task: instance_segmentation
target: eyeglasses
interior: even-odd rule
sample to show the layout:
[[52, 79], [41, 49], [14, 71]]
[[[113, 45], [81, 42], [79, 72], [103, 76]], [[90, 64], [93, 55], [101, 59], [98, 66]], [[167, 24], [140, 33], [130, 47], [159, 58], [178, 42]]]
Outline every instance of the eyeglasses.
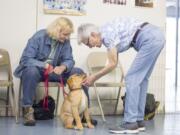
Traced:
[[88, 36], [86, 45], [89, 46], [89, 38]]
[[90, 43], [90, 37], [87, 38], [83, 40], [85, 41], [83, 43], [90, 48], [92, 48], [92, 45]]

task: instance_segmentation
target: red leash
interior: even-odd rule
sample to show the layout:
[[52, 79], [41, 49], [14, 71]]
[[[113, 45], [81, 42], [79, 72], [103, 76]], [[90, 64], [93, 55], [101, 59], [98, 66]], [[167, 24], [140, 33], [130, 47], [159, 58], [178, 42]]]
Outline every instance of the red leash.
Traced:
[[68, 94], [65, 92], [64, 85], [62, 77], [60, 77], [60, 84], [59, 82], [60, 88], [61, 86], [63, 91], [63, 95], [65, 98]]
[[43, 108], [47, 110], [48, 110], [48, 76], [50, 68], [50, 66], [45, 70], [44, 75], [44, 77], [45, 81], [44, 79], [45, 90], [45, 94], [43, 102]]
[[[49, 109], [48, 106], [48, 85], [49, 87], [48, 82], [48, 77], [50, 69], [50, 65], [44, 72], [44, 79], [45, 91], [45, 95], [43, 101], [43, 108], [47, 110]], [[63, 92], [63, 96], [66, 97], [68, 94], [65, 92], [64, 85], [62, 77], [60, 77], [60, 81], [59, 86], [62, 87]]]

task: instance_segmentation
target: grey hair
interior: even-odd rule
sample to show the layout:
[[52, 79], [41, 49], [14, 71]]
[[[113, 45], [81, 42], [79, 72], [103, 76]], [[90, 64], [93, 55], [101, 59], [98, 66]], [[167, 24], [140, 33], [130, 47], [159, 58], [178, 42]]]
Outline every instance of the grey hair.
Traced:
[[87, 23], [80, 25], [78, 28], [78, 33], [77, 31], [78, 37], [77, 36], [78, 40], [78, 44], [81, 44], [83, 39], [88, 38], [91, 34], [92, 32], [97, 33], [99, 33], [99, 29], [96, 25], [88, 23]]

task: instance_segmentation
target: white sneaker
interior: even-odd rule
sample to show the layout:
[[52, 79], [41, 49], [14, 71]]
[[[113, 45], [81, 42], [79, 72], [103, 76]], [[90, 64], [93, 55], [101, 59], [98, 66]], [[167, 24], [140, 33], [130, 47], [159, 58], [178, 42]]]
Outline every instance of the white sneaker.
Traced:
[[145, 125], [145, 121], [141, 120], [143, 121], [137, 121], [138, 126], [138, 130], [141, 131], [145, 131], [146, 129]]
[[127, 122], [121, 125], [119, 126], [121, 127], [109, 128], [109, 132], [111, 133], [118, 134], [126, 134], [126, 133], [130, 134], [134, 134], [139, 133], [139, 131], [138, 127], [137, 122], [129, 123]]

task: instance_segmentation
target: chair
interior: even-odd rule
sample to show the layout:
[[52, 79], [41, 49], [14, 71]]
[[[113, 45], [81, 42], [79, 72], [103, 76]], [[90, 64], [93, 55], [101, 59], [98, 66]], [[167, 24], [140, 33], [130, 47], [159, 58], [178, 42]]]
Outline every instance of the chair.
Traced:
[[[59, 105], [59, 101], [60, 91], [60, 87], [59, 82], [48, 82], [48, 86], [49, 88], [52, 87], [57, 87], [57, 99], [55, 100], [56, 102], [55, 113], [56, 117], [57, 115], [58, 110], [57, 110]], [[20, 80], [19, 90], [18, 99], [18, 119], [19, 121], [21, 106], [20, 108], [21, 102], [20, 104], [21, 98], [22, 94], [21, 96], [22, 90], [22, 81]], [[37, 87], [44, 87], [44, 82], [40, 82]]]
[[[7, 88], [7, 94], [6, 99], [1, 99], [4, 100], [6, 103], [6, 105], [2, 105], [1, 107], [6, 107], [6, 116], [8, 116], [8, 111], [9, 107], [11, 107], [13, 112], [13, 116], [14, 115], [16, 119], [15, 119], [17, 123], [17, 114], [16, 105], [15, 96], [13, 80], [12, 72], [11, 67], [10, 59], [8, 51], [4, 50], [5, 49], [0, 49], [0, 62], [1, 76], [1, 78], [3, 73], [3, 77], [4, 78], [0, 79], [0, 87], [3, 88]], [[10, 101], [10, 106], [9, 103], [9, 99]]]
[[[95, 93], [97, 97], [98, 102], [102, 117], [103, 121], [105, 121], [104, 113], [102, 109], [101, 102], [97, 89], [97, 87], [116, 87], [120, 88], [118, 90], [117, 98], [114, 100], [118, 100], [116, 102], [114, 113], [116, 114], [117, 110], [117, 108], [120, 96], [121, 89], [124, 85], [124, 73], [120, 62], [118, 60], [118, 65], [116, 69], [113, 70], [113, 72], [111, 72], [107, 75], [113, 74], [112, 75], [117, 74], [117, 73], [112, 74], [117, 71], [114, 71], [118, 69], [119, 69], [121, 73], [119, 73], [118, 75], [120, 78], [118, 82], [106, 81], [106, 82], [101, 79], [97, 80], [93, 85], [92, 87], [94, 88], [95, 92]], [[92, 74], [98, 71], [104, 67], [106, 65], [107, 61], [107, 53], [105, 52], [92, 52], [88, 55], [87, 60], [87, 64], [89, 72], [89, 74]]]

